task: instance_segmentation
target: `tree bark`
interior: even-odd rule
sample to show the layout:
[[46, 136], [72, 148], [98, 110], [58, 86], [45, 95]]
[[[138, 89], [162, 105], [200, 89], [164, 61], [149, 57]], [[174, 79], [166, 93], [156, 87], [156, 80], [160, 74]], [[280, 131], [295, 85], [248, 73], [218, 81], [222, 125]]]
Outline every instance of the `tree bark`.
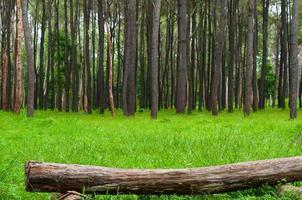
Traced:
[[225, 34], [224, 36], [226, 21], [226, 7], [225, 0], [219, 0], [219, 4], [218, 2], [219, 8], [220, 17], [219, 22], [219, 29], [215, 39], [215, 58], [214, 69], [212, 78], [213, 78], [211, 86], [211, 105], [212, 115], [216, 116], [217, 114], [218, 116], [218, 99], [217, 101], [218, 95], [219, 83], [220, 81], [222, 65], [222, 57], [224, 48]]
[[176, 87], [176, 112], [179, 113], [184, 113], [186, 108], [186, 87], [187, 83], [186, 76], [187, 52], [187, 21], [186, 17], [187, 13], [187, 0], [178, 0], [178, 53], [178, 57]]
[[153, 5], [153, 13], [152, 18], [153, 16], [152, 23], [152, 32], [151, 41], [152, 39], [151, 45], [152, 43], [151, 52], [151, 103], [151, 117], [156, 120], [159, 105], [158, 103], [159, 97], [158, 99], [159, 93], [159, 83], [158, 79], [159, 73], [159, 41], [159, 34], [160, 18], [161, 4], [161, 0], [154, 0], [151, 2]]
[[145, 31], [146, 23], [145, 25], [146, 15], [146, 4], [149, 2], [144, 2], [142, 6], [142, 8], [143, 12], [141, 12], [140, 31], [140, 48], [139, 52], [140, 62], [140, 82], [141, 92], [140, 97], [139, 104], [140, 109], [145, 109], [146, 107], [146, 90], [145, 65]]
[[135, 81], [136, 61], [136, 46], [137, 40], [136, 36], [137, 36], [136, 12], [136, 8], [137, 0], [125, 0], [125, 44], [124, 63], [123, 96], [123, 108], [125, 116], [134, 116], [136, 109], [136, 102]]
[[39, 61], [40, 59], [39, 76], [39, 100], [38, 105], [39, 103], [39, 109], [43, 109], [44, 105], [44, 67], [44, 48], [45, 38], [46, 22], [47, 18], [46, 13], [46, 4], [45, 0], [42, 0], [42, 19], [41, 32], [40, 51], [40, 56]]
[[236, 20], [236, 0], [230, 0], [229, 13], [229, 56], [228, 75], [228, 112], [233, 112], [233, 107], [234, 81], [233, 81], [235, 53], [235, 40]]
[[8, 24], [10, 23], [10, 19], [9, 17], [11, 10], [8, 5], [4, 6], [4, 4], [2, 9], [3, 9], [1, 13], [2, 29], [1, 42], [1, 77], [2, 81], [1, 100], [1, 106], [2, 110], [6, 111], [8, 108], [7, 96], [8, 96], [7, 92], [8, 78], [8, 51], [7, 51], [9, 43], [8, 44], [7, 37], [10, 31], [8, 29]]
[[302, 157], [294, 157], [292, 158], [286, 158], [260, 161], [248, 162], [211, 167], [207, 167], [190, 169], [179, 169], [172, 170], [166, 169], [150, 170], [120, 169], [108, 168], [93, 166], [71, 165], [50, 163], [35, 162], [31, 161], [26, 163], [25, 169], [26, 181], [26, 190], [33, 192], [56, 192], [65, 193], [69, 191], [103, 194], [127, 194], [150, 195], [158, 195], [171, 194], [184, 195], [203, 194], [227, 192], [257, 187], [267, 184], [272, 186], [277, 185], [280, 181], [287, 182], [302, 181]]
[[287, 20], [287, 7], [288, 3], [287, 0], [282, 0], [281, 3], [281, 49], [280, 66], [279, 85], [279, 96], [278, 103], [280, 108], [285, 108], [285, 101], [287, 90], [288, 61], [288, 47], [287, 43], [288, 37], [287, 38], [288, 34], [287, 25], [288, 27]]
[[253, 59], [254, 50], [253, 45], [254, 47], [254, 41], [255, 21], [255, 0], [249, 0], [249, 9], [248, 28], [248, 45], [247, 49], [248, 53], [247, 62], [245, 90], [245, 96], [244, 113], [245, 117], [250, 115], [250, 111], [252, 94], [252, 88], [253, 68], [253, 63], [254, 57]]
[[290, 118], [293, 119], [297, 118], [297, 104], [298, 88], [299, 80], [298, 82], [299, 76], [299, 68], [298, 63], [299, 65], [298, 56], [298, 43], [297, 39], [298, 33], [298, 12], [299, 14], [298, 7], [298, 0], [293, 0], [293, 10], [292, 14], [293, 16], [291, 22], [291, 54], [290, 52], [291, 60], [291, 65], [290, 74], [291, 72], [290, 81], [291, 86], [290, 89], [291, 89], [290, 94]]
[[97, 99], [100, 112], [100, 114], [103, 114], [104, 112], [104, 94], [105, 96], [104, 89], [104, 4], [103, 0], [98, 0], [98, 18], [99, 38], [99, 44], [98, 63], [97, 82]]
[[259, 109], [264, 109], [265, 107], [265, 98], [266, 82], [267, 64], [267, 53], [268, 47], [267, 49], [268, 31], [268, 24], [269, 6], [270, 0], [263, 0], [263, 42], [262, 59], [261, 78], [260, 84], [259, 87]]
[[71, 76], [71, 66], [69, 62], [68, 42], [67, 38], [69, 37], [68, 32], [68, 0], [65, 0], [64, 3], [64, 21], [65, 19], [64, 26], [65, 39], [64, 56], [65, 74], [65, 111], [68, 112], [69, 112], [70, 106], [70, 94]]
[[72, 110], [73, 112], [77, 112], [78, 110], [78, 103], [79, 83], [79, 76], [77, 58], [77, 47], [76, 42], [77, 36], [76, 29], [78, 21], [77, 19], [78, 17], [78, 6], [79, 0], [76, 1], [76, 9], [74, 14], [74, 9], [73, 0], [70, 0], [70, 22], [71, 38], [72, 42], [71, 59], [72, 72], [73, 84], [73, 97]]
[[[195, 75], [196, 55], [196, 34], [197, 32], [196, 27], [197, 21], [196, 23], [197, 8], [195, 7], [196, 3], [196, 1], [194, 0], [192, 0], [191, 4], [192, 14], [190, 12], [188, 17], [190, 17], [191, 14], [191, 24], [187, 25], [190, 26], [191, 26], [191, 32], [187, 33], [189, 36], [191, 40], [191, 51], [190, 50], [190, 39], [188, 42], [188, 48], [187, 52], [188, 54], [191, 52], [191, 61], [187, 63], [189, 64], [188, 69], [188, 90], [189, 88], [188, 97], [188, 112], [189, 114], [192, 113], [195, 108], [195, 82]], [[190, 56], [188, 56], [188, 60], [190, 60]]]
[[34, 59], [34, 53], [32, 45], [31, 29], [29, 24], [28, 17], [28, 0], [22, 0], [22, 8], [23, 18], [22, 16], [23, 21], [24, 33], [25, 42], [27, 59], [28, 75], [28, 81], [27, 100], [27, 116], [32, 117], [34, 113], [34, 103], [35, 93], [34, 95], [35, 89], [35, 78]]
[[84, 68], [86, 76], [86, 85], [85, 83], [86, 89], [85, 88], [86, 93], [85, 96], [84, 101], [88, 101], [84, 104], [86, 105], [87, 103], [87, 111], [90, 115], [92, 112], [92, 103], [91, 98], [92, 100], [91, 83], [91, 72], [90, 67], [91, 69], [90, 62], [90, 49], [89, 38], [90, 18], [90, 14], [91, 4], [92, 0], [83, 0], [84, 8], [84, 49], [83, 47], [84, 53], [83, 51], [84, 57]]
[[61, 65], [60, 50], [61, 52], [60, 45], [60, 37], [59, 20], [59, 6], [60, 0], [57, 0], [56, 5], [56, 25], [55, 25], [57, 41], [57, 82], [58, 86], [57, 93], [57, 100], [56, 104], [58, 111], [62, 111], [62, 87], [61, 70]]
[[253, 105], [252, 103], [253, 112], [257, 112], [258, 108], [258, 103], [259, 105], [258, 98], [258, 86], [257, 69], [257, 64], [258, 46], [258, 19], [256, 13], [256, 8], [255, 10], [255, 15], [254, 13], [255, 19], [255, 24], [253, 46], [253, 76], [252, 80], [253, 96]]
[[20, 113], [20, 111], [22, 104], [22, 56], [21, 58], [22, 50], [22, 33], [23, 29], [22, 24], [22, 11], [21, 0], [16, 0], [16, 20], [17, 18], [16, 29], [15, 48], [15, 90], [14, 94], [15, 99], [14, 104], [14, 112], [18, 114]]
[[113, 75], [112, 70], [113, 72], [112, 55], [112, 46], [111, 35], [110, 28], [108, 24], [109, 23], [106, 23], [107, 33], [107, 42], [108, 46], [107, 46], [109, 54], [109, 62], [108, 60], [109, 66], [109, 83], [108, 87], [109, 97], [109, 102], [110, 110], [113, 118], [114, 116], [115, 118], [115, 109], [113, 93]]

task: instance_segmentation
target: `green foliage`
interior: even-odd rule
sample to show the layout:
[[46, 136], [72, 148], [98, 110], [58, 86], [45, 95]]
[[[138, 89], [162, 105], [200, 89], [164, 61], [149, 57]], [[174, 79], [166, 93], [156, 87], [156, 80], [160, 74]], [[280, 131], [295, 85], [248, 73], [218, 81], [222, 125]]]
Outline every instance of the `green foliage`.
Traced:
[[[49, 194], [29, 193], [24, 192], [24, 163], [28, 160], [37, 160], [50, 162], [71, 163], [128, 168], [178, 168], [199, 167], [270, 158], [302, 155], [301, 134], [301, 128], [302, 118], [292, 121], [288, 120], [288, 110], [268, 110], [251, 115], [247, 120], [239, 111], [232, 114], [224, 112], [214, 119], [209, 112], [196, 112], [191, 115], [176, 115], [174, 110], [160, 112], [158, 120], [154, 121], [150, 119], [149, 112], [139, 113], [132, 119], [124, 118], [121, 111], [117, 112], [117, 116], [114, 120], [108, 112], [101, 117], [96, 113], [89, 115], [82, 113], [69, 114], [54, 112], [37, 112], [35, 118], [27, 118], [24, 110], [19, 117], [10, 113], [0, 112], [0, 124], [0, 200], [20, 199], [24, 200], [49, 199]], [[165, 196], [161, 197], [113, 196], [101, 196], [96, 199], [183, 199], [222, 199], [276, 199], [291, 200], [291, 195], [277, 198], [275, 188], [265, 186], [260, 188], [225, 194], [204, 196], [186, 197]]]
[[267, 82], [266, 83], [265, 94], [266, 98], [268, 98], [272, 96], [274, 91], [274, 86], [276, 77], [273, 71], [273, 67], [271, 63], [268, 63], [267, 68], [267, 74], [266, 78]]
[[[273, 95], [274, 87], [275, 82], [276, 78], [274, 71], [274, 67], [272, 63], [271, 63], [269, 59], [267, 61], [266, 83], [265, 94], [266, 98], [270, 98]], [[262, 52], [259, 52], [259, 56], [257, 58], [257, 62], [258, 70], [257, 68], [258, 73], [257, 75], [259, 80], [261, 76], [262, 60]]]
[[298, 44], [301, 45], [302, 43], [302, 32], [300, 32], [298, 38]]

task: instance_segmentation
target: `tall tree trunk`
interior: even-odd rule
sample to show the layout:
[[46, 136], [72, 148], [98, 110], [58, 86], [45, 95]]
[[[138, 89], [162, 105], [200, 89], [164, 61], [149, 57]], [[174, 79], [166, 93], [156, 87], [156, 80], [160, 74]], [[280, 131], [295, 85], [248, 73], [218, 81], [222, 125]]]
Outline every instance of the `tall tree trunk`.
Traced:
[[22, 9], [21, 0], [16, 0], [16, 21], [17, 19], [16, 28], [15, 48], [15, 92], [15, 96], [14, 112], [18, 114], [20, 113], [20, 111], [22, 104], [22, 55], [21, 57], [22, 49], [22, 30], [23, 32], [22, 23]]
[[255, 19], [255, 26], [254, 39], [253, 52], [254, 50], [253, 57], [253, 78], [252, 82], [253, 88], [253, 105], [252, 103], [253, 112], [257, 112], [258, 108], [258, 86], [257, 69], [257, 64], [258, 46], [258, 21], [256, 13], [256, 8], [255, 10], [255, 15], [254, 13]]
[[99, 37], [99, 50], [98, 57], [99, 59], [98, 64], [97, 83], [97, 99], [99, 107], [100, 113], [103, 114], [104, 112], [104, 94], [105, 96], [104, 89], [104, 1], [102, 0], [98, 0], [98, 17]]
[[153, 7], [152, 11], [153, 13], [152, 18], [153, 16], [152, 23], [152, 35], [151, 60], [151, 99], [152, 97], [151, 104], [151, 117], [154, 119], [158, 118], [157, 117], [158, 108], [159, 84], [158, 80], [159, 72], [158, 73], [159, 65], [159, 34], [160, 18], [161, 4], [161, 0], [153, 0], [152, 3]]
[[187, 0], [178, 0], [178, 57], [177, 70], [176, 97], [176, 112], [179, 113], [183, 113], [185, 112], [186, 104], [186, 83], [187, 85], [186, 76], [187, 52], [187, 21], [186, 17], [187, 13]]
[[76, 1], [76, 10], [74, 14], [74, 9], [73, 0], [70, 0], [70, 24], [71, 34], [72, 46], [71, 59], [71, 63], [73, 70], [72, 69], [73, 85], [73, 99], [72, 110], [73, 112], [77, 112], [78, 110], [78, 103], [79, 81], [79, 76], [77, 58], [77, 49], [76, 40], [77, 38], [76, 29], [78, 21], [77, 19], [78, 17], [78, 6], [79, 0]]
[[250, 114], [251, 101], [252, 93], [252, 88], [253, 68], [253, 63], [254, 57], [253, 59], [254, 51], [254, 47], [253, 49], [254, 43], [255, 21], [255, 0], [249, 0], [249, 8], [248, 27], [248, 44], [247, 49], [248, 53], [247, 58], [247, 62], [245, 86], [245, 95], [244, 114], [245, 116], [249, 116]]
[[[192, 25], [191, 32], [192, 35], [188, 37], [191, 37], [191, 60], [190, 64], [188, 67], [189, 71], [188, 75], [189, 79], [189, 85], [188, 104], [188, 113], [190, 113], [194, 110], [195, 106], [195, 93], [194, 89], [195, 83], [195, 73], [196, 53], [196, 32], [197, 34], [196, 25], [196, 19], [197, 9], [195, 8], [196, 2], [195, 0], [192, 0], [192, 7], [193, 9], [192, 14], [191, 27]], [[189, 42], [188, 41], [188, 46], [190, 46]], [[190, 52], [190, 48], [189, 51], [186, 53], [189, 53]]]
[[239, 29], [236, 42], [236, 55], [238, 55], [236, 61], [237, 68], [236, 69], [236, 83], [235, 92], [236, 90], [235, 99], [235, 108], [241, 108], [242, 102], [242, 93], [243, 86], [242, 88], [243, 76], [243, 63], [242, 52], [243, 40], [243, 36], [242, 38], [243, 32], [240, 17], [239, 11], [238, 10], [237, 19], [238, 29]]
[[275, 107], [275, 103], [277, 94], [276, 95], [277, 91], [277, 88], [279, 76], [280, 61], [279, 57], [280, 53], [279, 49], [280, 47], [280, 36], [279, 32], [280, 32], [279, 24], [277, 21], [276, 25], [277, 29], [276, 27], [276, 44], [275, 61], [275, 76], [274, 85], [272, 101], [273, 101], [272, 104], [273, 109]]
[[[55, 86], [54, 63], [54, 59], [55, 49], [53, 48], [49, 48], [48, 52], [49, 60], [48, 70], [49, 72], [50, 80], [51, 81], [47, 82], [47, 90], [46, 94], [50, 93], [50, 102], [49, 106], [51, 110], [54, 110], [55, 108]], [[55, 31], [54, 32], [53, 24], [51, 19], [53, 15], [53, 10], [51, 9], [49, 9], [50, 14], [49, 15], [49, 23], [48, 32], [49, 40], [48, 42], [49, 46], [55, 46], [55, 39], [54, 35]], [[52, 0], [50, 0], [48, 4], [50, 8], [55, 8], [52, 3], [56, 3]], [[47, 97], [46, 99], [45, 103], [47, 101]], [[45, 109], [47, 108], [45, 105]]]
[[109, 105], [112, 116], [113, 117], [115, 117], [115, 109], [113, 93], [113, 72], [112, 74], [113, 69], [112, 66], [113, 68], [112, 61], [113, 63], [112, 56], [112, 51], [113, 53], [112, 46], [111, 35], [110, 28], [108, 24], [109, 23], [106, 23], [107, 33], [107, 47], [109, 51], [109, 62], [108, 60], [109, 66], [109, 80], [108, 84], [109, 101]]
[[[92, 37], [91, 41], [92, 45], [92, 103], [93, 109], [96, 109], [98, 107], [97, 102], [96, 96], [97, 92], [96, 85], [96, 28], [96, 12], [92, 9], [92, 18], [91, 22], [92, 26]], [[91, 3], [91, 8], [92, 8], [94, 8], [95, 4], [93, 0]]]
[[140, 61], [140, 84], [141, 88], [140, 101], [140, 109], [142, 109], [146, 108], [146, 90], [145, 66], [145, 26], [146, 6], [147, 2], [144, 2], [142, 6], [143, 13], [142, 11], [141, 13], [140, 32], [140, 49], [139, 53]]
[[218, 0], [219, 10], [220, 15], [219, 24], [219, 29], [217, 33], [216, 32], [215, 43], [215, 59], [213, 75], [213, 79], [211, 83], [211, 105], [212, 115], [215, 115], [214, 116], [218, 115], [218, 101], [217, 101], [219, 85], [219, 80], [221, 76], [222, 62], [222, 58], [224, 47], [225, 36], [226, 16], [226, 5], [225, 0]]
[[33, 41], [34, 45], [33, 49], [34, 53], [34, 63], [35, 81], [35, 91], [34, 104], [34, 108], [37, 109], [38, 105], [38, 98], [39, 80], [37, 66], [37, 58], [38, 40], [38, 18], [39, 4], [38, 1], [35, 7], [34, 24], [34, 36]]
[[267, 54], [268, 46], [267, 48], [268, 32], [268, 24], [269, 6], [270, 0], [262, 0], [263, 8], [263, 41], [262, 60], [261, 79], [259, 87], [259, 109], [264, 109], [265, 107], [265, 97], [266, 83], [267, 65]]
[[136, 36], [137, 34], [136, 27], [137, 29], [136, 20], [136, 6], [137, 0], [125, 0], [125, 42], [124, 68], [123, 99], [123, 105], [124, 115], [129, 116], [134, 116], [136, 108], [135, 80], [136, 58], [136, 44], [137, 40]]
[[10, 33], [12, 9], [13, 5], [12, 1], [11, 0], [9, 1], [4, 3], [3, 8], [3, 10], [1, 14], [2, 20], [2, 28], [1, 55], [2, 83], [1, 104], [1, 109], [5, 111], [9, 109], [10, 99], [10, 69]]
[[85, 96], [84, 101], [87, 101], [87, 111], [90, 115], [92, 112], [92, 106], [91, 101], [92, 97], [91, 88], [91, 83], [90, 56], [89, 34], [90, 16], [90, 9], [92, 0], [83, 0], [84, 8], [84, 49], [83, 47], [84, 53], [84, 68], [87, 78], [86, 77], [86, 82], [85, 86], [86, 86], [85, 92], [86, 90], [86, 95], [84, 94]]
[[[57, 0], [56, 5], [56, 28], [57, 46], [57, 86], [57, 105], [56, 105], [58, 110], [61, 111], [62, 111], [62, 88], [61, 71], [61, 65], [60, 50], [61, 52], [60, 45], [60, 37], [59, 20], [59, 0]], [[67, 39], [66, 37], [65, 39]]]
[[39, 103], [39, 109], [43, 109], [44, 105], [44, 46], [45, 38], [46, 22], [47, 18], [46, 13], [46, 4], [45, 0], [42, 0], [42, 19], [41, 32], [40, 51], [40, 56], [39, 61], [40, 59], [39, 77], [39, 100], [38, 105]]
[[121, 60], [122, 59], [121, 54], [121, 24], [120, 3], [117, 3], [118, 9], [118, 19], [119, 23], [118, 24], [117, 41], [117, 60], [118, 58], [117, 67], [117, 75], [116, 92], [116, 107], [119, 108], [120, 108], [121, 104], [121, 94], [120, 90], [121, 86], [122, 73]]
[[31, 28], [30, 27], [28, 19], [28, 0], [22, 0], [22, 11], [23, 15], [22, 20], [23, 18], [24, 35], [25, 41], [27, 59], [28, 75], [28, 81], [27, 100], [27, 116], [32, 117], [34, 113], [34, 100], [35, 94], [34, 96], [35, 84], [35, 80], [34, 61], [34, 54], [32, 46]]
[[235, 40], [236, 20], [236, 0], [230, 0], [229, 13], [229, 56], [228, 75], [228, 112], [233, 112], [233, 96], [234, 91], [233, 87], [234, 83], [233, 79], [234, 69], [235, 48]]
[[291, 22], [291, 54], [290, 52], [291, 58], [291, 62], [290, 68], [291, 66], [290, 73], [291, 73], [290, 80], [291, 89], [290, 94], [290, 118], [293, 119], [297, 118], [297, 110], [296, 106], [298, 93], [298, 82], [299, 84], [298, 78], [299, 74], [298, 59], [298, 43], [297, 39], [298, 33], [298, 12], [299, 14], [298, 7], [298, 0], [293, 0], [292, 15], [293, 16]]
[[71, 76], [71, 65], [69, 62], [69, 56], [68, 39], [66, 38], [69, 38], [68, 29], [68, 0], [65, 0], [64, 3], [64, 25], [65, 39], [64, 56], [65, 74], [65, 111], [68, 112], [69, 112], [70, 106], [70, 94]]
[[285, 100], [287, 91], [287, 87], [288, 63], [288, 55], [287, 50], [288, 52], [287, 38], [288, 40], [287, 33], [288, 35], [287, 30], [287, 0], [282, 0], [281, 3], [281, 53], [279, 82], [279, 107], [281, 108], [285, 108]]

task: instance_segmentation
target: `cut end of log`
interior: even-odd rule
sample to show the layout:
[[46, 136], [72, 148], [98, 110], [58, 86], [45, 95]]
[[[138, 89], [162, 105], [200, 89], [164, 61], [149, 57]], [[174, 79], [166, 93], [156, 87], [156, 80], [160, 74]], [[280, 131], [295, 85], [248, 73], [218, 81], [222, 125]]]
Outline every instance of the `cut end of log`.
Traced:
[[36, 161], [27, 161], [25, 164], [25, 187], [26, 191], [30, 192], [34, 192], [35, 190], [30, 183], [31, 169], [32, 167], [38, 164], [42, 164], [42, 162]]

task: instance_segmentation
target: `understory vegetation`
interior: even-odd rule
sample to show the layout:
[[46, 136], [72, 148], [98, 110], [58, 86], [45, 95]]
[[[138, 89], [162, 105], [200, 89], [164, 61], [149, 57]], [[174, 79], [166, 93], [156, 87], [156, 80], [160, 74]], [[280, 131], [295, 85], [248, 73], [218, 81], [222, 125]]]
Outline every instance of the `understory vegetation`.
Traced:
[[[22, 111], [20, 116], [5, 112], [0, 112], [0, 119], [6, 119], [0, 121], [0, 200], [27, 199], [50, 199], [49, 194], [26, 193], [24, 187], [24, 165], [26, 160], [36, 160], [49, 162], [70, 163], [126, 168], [186, 168], [218, 165], [239, 162], [302, 155], [302, 118], [293, 121], [288, 119], [288, 110], [268, 109], [264, 111], [260, 111], [245, 119], [240, 111], [233, 113], [222, 112], [220, 116], [213, 118], [209, 112], [194, 112], [190, 115], [176, 115], [174, 110], [168, 111], [161, 111], [157, 120], [150, 120], [149, 111], [138, 113], [134, 118], [124, 118], [122, 112], [118, 110], [116, 118], [112, 118], [109, 112], [102, 116], [97, 113], [90, 115], [83, 113], [63, 113], [43, 111], [38, 111], [35, 118], [26, 118], [26, 111]], [[97, 199], [240, 199], [299, 199], [289, 194], [280, 198], [276, 193], [276, 189], [268, 186], [264, 186], [261, 188], [225, 194], [186, 197], [166, 196], [161, 197], [155, 196], [151, 197], [125, 196], [96, 196]]]

